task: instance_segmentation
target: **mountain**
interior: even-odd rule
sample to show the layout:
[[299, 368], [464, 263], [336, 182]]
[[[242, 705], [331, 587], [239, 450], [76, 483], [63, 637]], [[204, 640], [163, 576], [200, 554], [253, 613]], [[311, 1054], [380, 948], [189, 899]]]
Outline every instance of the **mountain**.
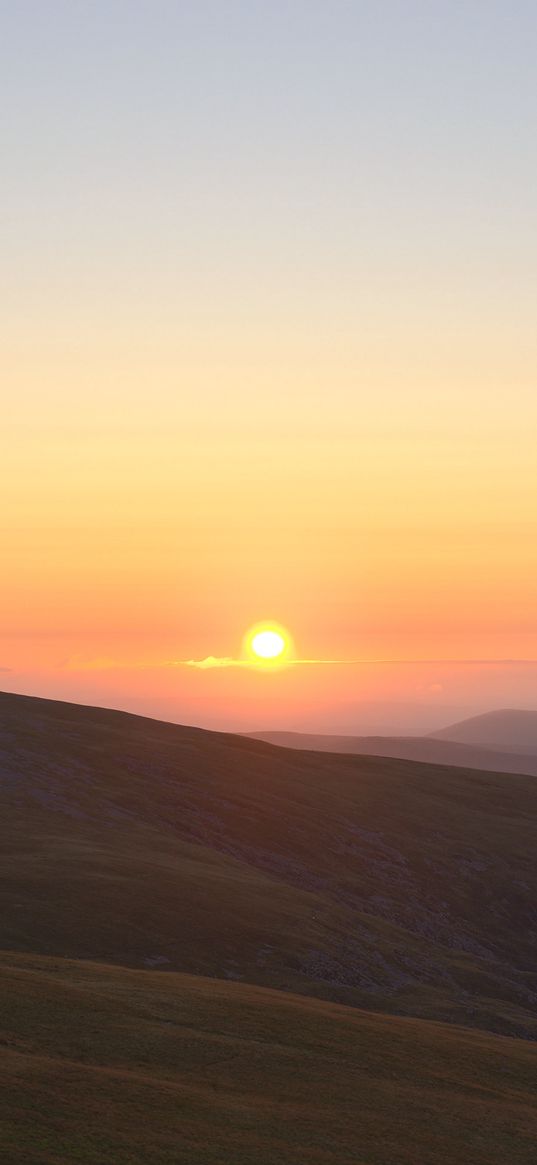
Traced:
[[535, 825], [537, 785], [534, 777], [424, 764], [406, 760], [284, 749], [252, 739], [173, 725], [118, 712], [0, 694], [0, 1046], [0, 1159], [3, 1165], [172, 1165], [323, 1165], [415, 1165], [501, 1165], [533, 1165], [537, 1128], [533, 1098], [537, 1064], [536, 891]]
[[116, 712], [6, 694], [0, 697], [1, 851], [1, 946], [5, 949], [236, 979], [362, 1007], [452, 1021], [517, 1036], [537, 1033], [537, 865], [535, 849], [537, 786], [535, 778], [425, 765], [402, 760], [286, 750], [246, 738], [173, 725]]
[[437, 1023], [381, 1015], [246, 984], [10, 953], [0, 955], [0, 1027], [3, 1035], [0, 1063], [0, 1157], [3, 1165], [249, 1165], [360, 1165], [454, 1165], [454, 1161], [482, 1165], [534, 1165], [537, 1119], [534, 1101], [536, 1050], [531, 1043]]
[[406, 759], [439, 765], [455, 766], [507, 773], [518, 773], [537, 776], [537, 746], [534, 754], [514, 751], [505, 752], [473, 744], [468, 744], [438, 736], [349, 736], [301, 733], [282, 731], [263, 731], [249, 734], [252, 738], [288, 748], [338, 753], [348, 753], [360, 755], [373, 755]]
[[493, 711], [466, 719], [430, 734], [431, 738], [455, 741], [508, 751], [531, 752], [537, 753], [537, 711], [527, 710], [506, 709]]

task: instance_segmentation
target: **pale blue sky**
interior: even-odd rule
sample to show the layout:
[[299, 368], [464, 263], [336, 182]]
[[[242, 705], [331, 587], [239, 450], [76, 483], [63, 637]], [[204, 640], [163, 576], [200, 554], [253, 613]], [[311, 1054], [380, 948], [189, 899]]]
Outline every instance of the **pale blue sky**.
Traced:
[[[7, 376], [17, 370], [12, 410], [57, 419], [56, 406], [95, 411], [101, 398], [123, 416], [127, 398], [135, 420], [138, 404], [147, 422], [148, 376], [131, 376], [129, 364], [157, 369], [150, 402], [151, 422], [167, 424], [175, 393], [171, 365], [184, 371], [181, 382], [193, 418], [211, 398], [212, 420], [243, 414], [251, 391], [297, 401], [296, 423], [332, 424], [359, 384], [370, 389], [364, 415], [389, 414], [399, 430], [420, 416], [428, 432], [458, 426], [461, 412], [496, 430], [536, 421], [534, 378], [537, 351], [534, 320], [537, 261], [536, 39], [537, 7], [529, 3], [454, 3], [180, 2], [23, 0], [0, 5], [2, 101], [2, 307], [7, 339]], [[217, 368], [228, 369], [226, 394], [218, 388]], [[324, 408], [328, 370], [332, 370], [330, 409]], [[67, 349], [77, 367], [64, 369]]]
[[136, 280], [146, 277], [164, 298], [178, 286], [178, 264], [198, 272], [192, 295], [220, 294], [226, 284], [250, 295], [254, 285], [260, 305], [275, 308], [275, 289], [286, 279], [299, 295], [319, 279], [318, 301], [329, 310], [331, 297], [355, 291], [361, 276], [368, 282], [372, 295], [390, 293], [398, 279], [408, 281], [410, 294], [422, 299], [421, 282], [431, 285], [435, 271], [467, 295], [491, 296], [503, 280], [523, 300], [533, 292], [535, 249], [536, 5], [527, 3], [322, 3], [128, 2], [21, 2], [2, 5], [3, 213], [8, 278], [39, 294], [40, 278], [68, 289], [74, 273], [77, 295], [91, 294], [93, 280], [116, 279], [112, 290], [137, 295]]

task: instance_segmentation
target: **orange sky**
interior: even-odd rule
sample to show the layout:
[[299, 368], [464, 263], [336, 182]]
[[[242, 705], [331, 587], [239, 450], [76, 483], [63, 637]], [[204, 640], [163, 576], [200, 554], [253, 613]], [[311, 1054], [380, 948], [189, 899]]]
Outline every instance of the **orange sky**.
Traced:
[[53, 35], [38, 6], [29, 25], [13, 14], [11, 31], [31, 81], [6, 65], [12, 112], [2, 367], [4, 400], [1, 442], [2, 538], [0, 664], [6, 688], [95, 700], [209, 724], [298, 723], [321, 713], [337, 727], [352, 727], [356, 701], [386, 708], [428, 705], [441, 722], [451, 711], [534, 701], [535, 669], [417, 667], [298, 669], [276, 675], [196, 674], [169, 667], [170, 661], [238, 654], [246, 627], [267, 617], [290, 627], [300, 658], [409, 660], [537, 659], [537, 472], [537, 347], [534, 316], [535, 235], [525, 122], [533, 65], [491, 4], [487, 27], [459, 28], [460, 13], [447, 16], [441, 39], [417, 5], [387, 26], [372, 7], [365, 30], [347, 6], [329, 21], [325, 5], [311, 4], [306, 42], [301, 19], [289, 13], [283, 40], [279, 5], [265, 15], [239, 3], [227, 30], [212, 3], [203, 13], [162, 12], [157, 28], [140, 5], [125, 46], [121, 27], [97, 6], [85, 22], [65, 9]]
[[[302, 367], [301, 423], [296, 402], [256, 389], [256, 369], [228, 368], [216, 392], [210, 369], [182, 367], [180, 351], [172, 362], [173, 379], [186, 384], [183, 394], [163, 381], [151, 390], [150, 373], [137, 362], [132, 377], [145, 385], [130, 409], [121, 394], [95, 397], [90, 408], [58, 390], [57, 354], [48, 350], [39, 362], [40, 382], [48, 376], [48, 389], [38, 399], [31, 369], [23, 385], [24, 409], [10, 419], [2, 462], [7, 484], [3, 519], [2, 664], [13, 669], [4, 686], [151, 710], [173, 718], [250, 727], [272, 715], [301, 723], [310, 705], [336, 709], [330, 722], [348, 726], [353, 716], [336, 710], [354, 700], [423, 702], [456, 708], [507, 701], [510, 683], [490, 688], [490, 675], [479, 677], [479, 693], [473, 691], [467, 673], [447, 685], [438, 668], [391, 670], [329, 668], [325, 674], [260, 677], [179, 674], [167, 666], [175, 660], [239, 654], [245, 629], [262, 618], [277, 619], [292, 631], [299, 657], [339, 659], [440, 659], [537, 658], [535, 498], [536, 490], [531, 399], [513, 419], [512, 398], [491, 414], [464, 413], [461, 399], [423, 397], [409, 383], [405, 391], [384, 372], [382, 394], [364, 389], [358, 353], [353, 394], [349, 370], [331, 369], [310, 371], [319, 389], [307, 400], [307, 373]], [[516, 701], [530, 704], [535, 673], [527, 670], [519, 677]], [[71, 382], [89, 374], [85, 358], [68, 362]], [[110, 354], [93, 351], [96, 382], [110, 363]], [[204, 376], [206, 415], [202, 415], [198, 394]]]

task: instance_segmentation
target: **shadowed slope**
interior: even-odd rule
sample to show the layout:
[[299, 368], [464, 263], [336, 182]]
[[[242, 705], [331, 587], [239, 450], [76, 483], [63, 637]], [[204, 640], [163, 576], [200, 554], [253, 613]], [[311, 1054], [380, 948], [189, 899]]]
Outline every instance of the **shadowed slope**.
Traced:
[[13, 696], [0, 697], [2, 813], [1, 890], [2, 943], [4, 947], [237, 978], [366, 1006], [432, 1016], [516, 1034], [535, 1033], [537, 1004], [535, 903], [537, 896], [535, 829], [537, 785], [534, 779], [428, 766], [402, 761], [283, 750], [245, 738], [175, 726], [115, 712]]
[[381, 1016], [240, 984], [7, 954], [0, 956], [0, 1027], [3, 1050], [0, 1072], [0, 1154], [3, 1165], [65, 1163], [131, 1165], [305, 1165], [452, 1165], [455, 1160], [481, 1165], [533, 1165], [537, 1122], [533, 1101], [537, 1072], [537, 1051], [532, 1044], [423, 1021]]

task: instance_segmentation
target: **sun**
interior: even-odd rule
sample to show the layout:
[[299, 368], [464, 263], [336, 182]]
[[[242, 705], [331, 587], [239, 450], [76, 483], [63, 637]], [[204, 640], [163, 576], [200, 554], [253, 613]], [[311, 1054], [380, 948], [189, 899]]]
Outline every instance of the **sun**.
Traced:
[[258, 624], [249, 630], [245, 638], [245, 646], [247, 654], [254, 663], [269, 665], [276, 665], [285, 662], [291, 651], [291, 640], [287, 631], [278, 624]]
[[257, 632], [253, 637], [251, 643], [252, 650], [255, 655], [263, 659], [275, 659], [282, 655], [285, 649], [285, 641], [282, 635], [275, 631], [267, 629]]

